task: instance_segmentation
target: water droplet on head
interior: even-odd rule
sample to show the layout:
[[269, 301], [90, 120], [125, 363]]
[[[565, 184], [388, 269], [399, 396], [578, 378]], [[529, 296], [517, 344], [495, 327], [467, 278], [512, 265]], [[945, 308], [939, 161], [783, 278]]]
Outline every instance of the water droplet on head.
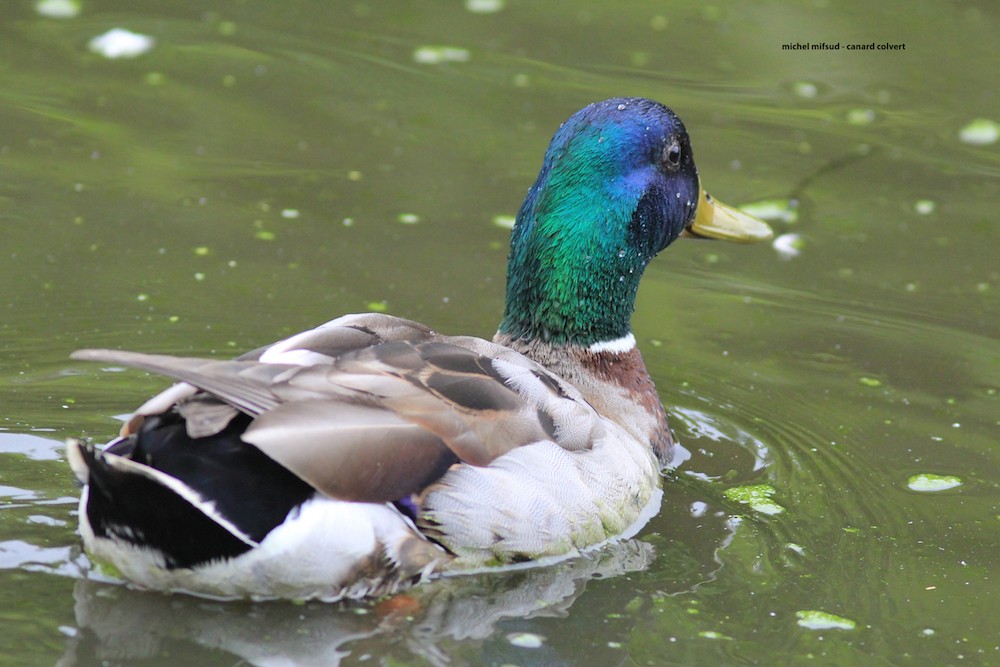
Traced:
[[618, 252], [618, 257], [620, 258], [624, 258], [626, 255], [626, 251], [623, 249]]
[[624, 104], [619, 104], [617, 108], [619, 110], [624, 110], [626, 107], [626, 105]]

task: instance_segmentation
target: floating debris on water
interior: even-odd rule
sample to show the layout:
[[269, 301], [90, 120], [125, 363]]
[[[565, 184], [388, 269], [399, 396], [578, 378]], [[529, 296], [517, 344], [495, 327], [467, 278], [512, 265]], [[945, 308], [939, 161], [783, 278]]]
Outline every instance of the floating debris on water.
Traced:
[[386, 312], [388, 308], [386, 301], [372, 301], [367, 304], [367, 309], [373, 312]]
[[859, 109], [852, 109], [847, 112], [846, 119], [849, 124], [858, 126], [871, 124], [875, 119], [876, 115], [874, 111], [875, 110], [858, 108]]
[[115, 28], [92, 39], [88, 45], [90, 51], [111, 59], [126, 58], [124, 59], [134, 58], [146, 53], [152, 49], [156, 40], [150, 36], [132, 32], [121, 28]]
[[936, 203], [932, 200], [922, 199], [914, 203], [914, 210], [921, 215], [928, 215], [934, 211], [936, 207]]
[[504, 8], [504, 0], [465, 0], [465, 6], [466, 10], [472, 13], [481, 14], [497, 13]]
[[462, 62], [468, 62], [472, 56], [467, 49], [457, 47], [437, 45], [437, 46], [428, 45], [417, 48], [413, 54], [413, 60], [418, 63], [423, 64], [436, 64]]
[[869, 387], [875, 388], [880, 387], [884, 384], [882, 381], [876, 378], [866, 377], [868, 376], [863, 376], [858, 379], [859, 384]]
[[412, 225], [413, 224], [417, 224], [420, 222], [420, 218], [418, 215], [410, 213], [405, 213], [397, 215], [397, 220], [399, 223]]
[[962, 128], [959, 132], [959, 137], [962, 142], [973, 145], [988, 145], [997, 142], [1000, 137], [1000, 124], [990, 119], [979, 118], [972, 121]]
[[857, 623], [851, 619], [826, 612], [817, 610], [802, 610], [796, 612], [797, 624], [802, 627], [813, 630], [825, 630], [829, 629], [852, 630], [857, 627]]
[[907, 487], [913, 491], [924, 492], [937, 492], [947, 490], [961, 486], [963, 482], [960, 477], [948, 475], [939, 475], [928, 473], [921, 473], [909, 477], [907, 481]]
[[772, 246], [783, 258], [788, 259], [798, 256], [806, 244], [799, 234], [793, 233], [787, 234], [783, 234], [774, 239]]
[[76, 0], [38, 0], [35, 5], [36, 12], [41, 15], [50, 18], [66, 19], [78, 16], [81, 10], [80, 3]]
[[543, 645], [545, 640], [543, 636], [534, 633], [524, 632], [509, 633], [506, 637], [509, 643], [520, 648], [539, 648]]
[[494, 225], [508, 230], [513, 229], [517, 217], [509, 215], [495, 215], [492, 221]]
[[775, 515], [782, 513], [784, 508], [772, 500], [771, 496], [776, 493], [776, 489], [767, 483], [727, 488], [722, 494], [728, 499], [750, 506], [753, 510], [764, 514]]
[[792, 86], [792, 90], [795, 95], [803, 98], [810, 99], [815, 98], [818, 94], [818, 88], [815, 84], [808, 82], [801, 81], [799, 82], [795, 82]]
[[798, 221], [797, 200], [791, 199], [771, 199], [745, 204], [738, 207], [742, 211], [762, 220], [786, 223], [794, 223]]
[[288, 208], [282, 210], [280, 214], [282, 218], [287, 219], [296, 219], [300, 217], [300, 211], [296, 209]]

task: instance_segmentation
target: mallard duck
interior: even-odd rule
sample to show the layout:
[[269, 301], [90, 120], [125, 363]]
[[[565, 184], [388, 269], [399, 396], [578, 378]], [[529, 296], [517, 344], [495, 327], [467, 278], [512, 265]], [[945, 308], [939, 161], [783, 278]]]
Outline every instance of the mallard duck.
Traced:
[[438, 574], [557, 559], [635, 531], [660, 507], [660, 473], [673, 448], [667, 418], [629, 326], [639, 280], [650, 259], [684, 233], [748, 242], [770, 237], [767, 225], [709, 198], [701, 188], [687, 132], [671, 109], [644, 98], [615, 98], [589, 105], [572, 116], [555, 132], [536, 180], [519, 210], [511, 236], [505, 309], [494, 340], [444, 335], [418, 323], [384, 314], [350, 314], [232, 360], [175, 357], [108, 350], [79, 350], [72, 358], [132, 367], [168, 376], [179, 382], [143, 404], [103, 451], [80, 441], [68, 442], [68, 459], [82, 486], [79, 532], [91, 558], [138, 587], [217, 597], [341, 599], [390, 593]]

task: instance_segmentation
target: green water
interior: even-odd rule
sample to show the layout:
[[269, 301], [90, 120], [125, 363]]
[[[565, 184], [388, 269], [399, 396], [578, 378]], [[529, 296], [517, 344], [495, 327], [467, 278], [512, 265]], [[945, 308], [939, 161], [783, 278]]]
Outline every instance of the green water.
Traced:
[[[972, 144], [959, 133], [977, 117], [1000, 123], [1000, 7], [990, 3], [818, 1], [693, 3], [508, 2], [76, 2], [75, 18], [46, 17], [28, 0], [7, 5], [0, 31], [0, 561], [0, 665], [281, 664], [320, 665], [987, 665], [1000, 663], [1000, 455], [1000, 266], [997, 262], [1000, 143]], [[636, 335], [688, 456], [666, 478], [663, 509], [635, 539], [549, 568], [447, 580], [421, 589], [397, 608], [366, 605], [227, 604], [144, 593], [90, 579], [75, 533], [76, 489], [61, 446], [67, 436], [111, 437], [120, 418], [165, 384], [161, 379], [68, 361], [73, 348], [102, 346], [199, 355], [230, 356], [344, 313], [382, 308], [450, 332], [491, 336], [501, 312], [507, 233], [494, 219], [514, 214], [557, 124], [587, 102], [618, 95], [644, 95], [670, 104], [687, 123], [704, 184], [729, 204], [793, 198], [797, 221], [773, 223], [797, 255], [768, 247], [680, 241], [646, 271], [634, 323]], [[88, 50], [89, 41], [116, 26], [156, 38], [151, 51], [131, 59], [110, 59]], [[905, 50], [847, 52], [846, 43], [905, 43]], [[842, 44], [839, 51], [782, 51], [791, 42]]]

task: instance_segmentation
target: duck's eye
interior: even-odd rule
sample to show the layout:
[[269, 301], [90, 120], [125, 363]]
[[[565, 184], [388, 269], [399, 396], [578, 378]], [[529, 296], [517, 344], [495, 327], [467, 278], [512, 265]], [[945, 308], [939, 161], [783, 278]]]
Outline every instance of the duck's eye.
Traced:
[[664, 166], [669, 170], [674, 171], [679, 167], [681, 159], [681, 147], [675, 142], [667, 146], [664, 151]]

